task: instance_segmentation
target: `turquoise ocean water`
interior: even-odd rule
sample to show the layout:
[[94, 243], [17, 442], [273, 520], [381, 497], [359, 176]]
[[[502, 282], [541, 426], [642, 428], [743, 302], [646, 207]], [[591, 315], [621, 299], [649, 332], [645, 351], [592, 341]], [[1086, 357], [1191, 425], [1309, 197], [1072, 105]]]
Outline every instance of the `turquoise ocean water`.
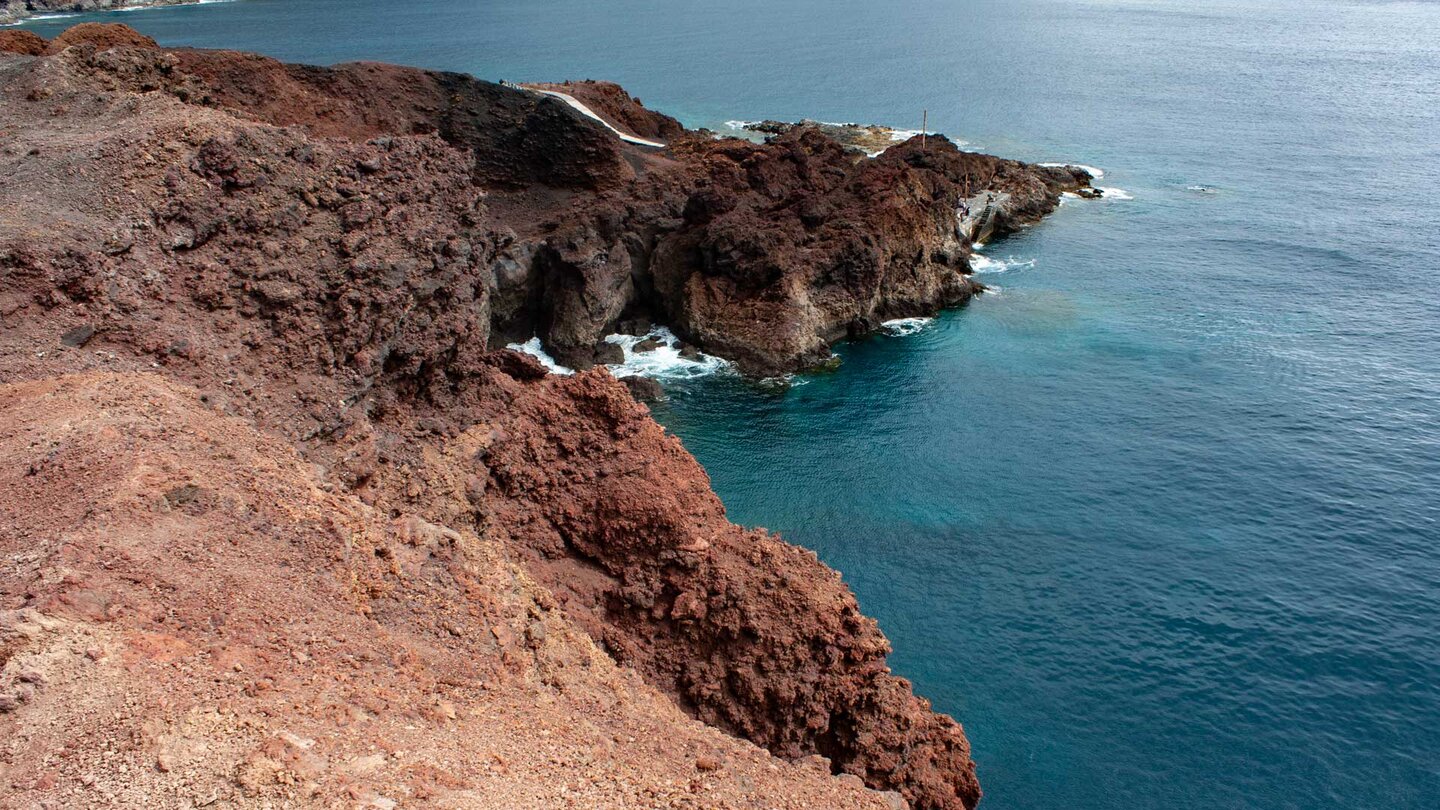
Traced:
[[[829, 0], [437, 1], [245, 0], [112, 15], [170, 44], [251, 49], [294, 61], [380, 60], [467, 71], [488, 79], [609, 78], [692, 126], [765, 118], [876, 122], [914, 129], [925, 107], [933, 128], [1000, 155], [1095, 165], [1134, 199], [1068, 203], [1046, 223], [987, 249], [992, 294], [908, 337], [883, 337], [843, 347], [844, 368], [776, 393], [720, 376], [675, 383], [656, 413], [705, 465], [735, 520], [778, 530], [838, 568], [895, 643], [894, 668], [967, 726], [990, 808], [1430, 808], [1440, 806], [1440, 141], [1440, 6], [1433, 2], [1066, 0]], [[29, 23], [49, 35], [86, 16]]]

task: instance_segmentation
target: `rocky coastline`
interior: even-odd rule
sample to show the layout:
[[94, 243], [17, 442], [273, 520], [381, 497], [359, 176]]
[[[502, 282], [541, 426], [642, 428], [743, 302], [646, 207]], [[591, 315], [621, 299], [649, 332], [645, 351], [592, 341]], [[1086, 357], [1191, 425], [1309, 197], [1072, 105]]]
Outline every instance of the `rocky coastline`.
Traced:
[[[667, 142], [662, 150], [628, 144], [555, 98], [458, 75], [367, 62], [315, 68], [237, 52], [161, 48], [123, 25], [82, 24], [49, 42], [18, 31], [0, 33], [0, 619], [0, 781], [19, 804], [401, 806], [576, 806], [973, 808], [981, 795], [964, 732], [887, 669], [888, 643], [835, 572], [769, 532], [732, 525], [700, 466], [603, 367], [604, 336], [638, 322], [665, 324], [688, 343], [756, 374], [786, 373], [826, 361], [832, 342], [965, 301], [981, 289], [968, 270], [972, 244], [1035, 222], [1090, 179], [1081, 169], [1038, 167], [912, 139], [867, 159], [808, 126], [759, 144], [689, 131], [610, 84], [565, 85], [620, 129]], [[578, 374], [562, 377], [503, 345], [535, 336]]]
[[783, 135], [798, 128], [814, 128], [852, 150], [872, 157], [884, 151], [899, 141], [907, 140], [914, 133], [897, 130], [889, 127], [854, 123], [835, 123], [815, 121], [806, 119], [798, 122], [787, 122], [772, 120], [749, 122], [731, 122], [731, 125], [748, 132], [758, 133], [767, 137]]
[[10, 25], [36, 16], [66, 14], [73, 14], [198, 3], [202, 0], [0, 0], [0, 25]]

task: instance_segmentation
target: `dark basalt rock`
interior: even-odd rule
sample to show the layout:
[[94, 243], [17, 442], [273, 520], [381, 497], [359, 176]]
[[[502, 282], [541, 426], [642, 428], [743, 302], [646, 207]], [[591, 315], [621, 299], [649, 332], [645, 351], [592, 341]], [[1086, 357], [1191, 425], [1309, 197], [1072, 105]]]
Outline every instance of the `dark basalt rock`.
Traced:
[[82, 347], [92, 339], [96, 332], [95, 326], [89, 324], [85, 324], [71, 329], [62, 334], [60, 340], [61, 344], [70, 347], [78, 348]]
[[663, 398], [664, 392], [660, 384], [651, 378], [637, 375], [631, 375], [619, 378], [637, 401], [644, 402], [654, 402]]
[[618, 344], [603, 341], [596, 346], [594, 354], [594, 362], [597, 364], [610, 365], [623, 363], [625, 358], [623, 348]]

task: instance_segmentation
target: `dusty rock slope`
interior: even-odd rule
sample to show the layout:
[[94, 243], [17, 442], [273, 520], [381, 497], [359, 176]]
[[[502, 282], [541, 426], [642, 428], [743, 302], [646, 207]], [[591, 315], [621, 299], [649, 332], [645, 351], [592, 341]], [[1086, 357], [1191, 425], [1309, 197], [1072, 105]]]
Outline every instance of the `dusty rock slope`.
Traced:
[[[0, 173], [0, 612], [0, 795], [14, 806], [273, 804], [404, 806], [857, 806], [972, 807], [980, 795], [964, 734], [885, 668], [888, 644], [834, 572], [774, 536], [730, 525], [701, 468], [603, 368], [557, 379], [528, 357], [493, 348], [536, 333], [577, 366], [621, 319], [654, 319], [756, 371], [788, 370], [825, 357], [829, 342], [891, 316], [919, 314], [973, 295], [964, 199], [1003, 193], [983, 225], [996, 233], [1037, 219], [1084, 176], [910, 142], [868, 161], [809, 129], [760, 145], [680, 132], [664, 152], [629, 147], [557, 100], [460, 76], [384, 65], [292, 66], [248, 54], [161, 49], [123, 26], [82, 25], [53, 42], [0, 39]], [[606, 105], [639, 105], [622, 91], [597, 88]], [[619, 124], [669, 126], [634, 110]]]
[[0, 611], [0, 807], [736, 807], [888, 807], [885, 799], [812, 763], [789, 763], [683, 715], [671, 701], [605, 655], [497, 543], [468, 529], [439, 526], [409, 512], [395, 517], [331, 486], [286, 443], [262, 436], [249, 421], [215, 413], [196, 390], [154, 374], [96, 372], [0, 386], [0, 499], [5, 565]]

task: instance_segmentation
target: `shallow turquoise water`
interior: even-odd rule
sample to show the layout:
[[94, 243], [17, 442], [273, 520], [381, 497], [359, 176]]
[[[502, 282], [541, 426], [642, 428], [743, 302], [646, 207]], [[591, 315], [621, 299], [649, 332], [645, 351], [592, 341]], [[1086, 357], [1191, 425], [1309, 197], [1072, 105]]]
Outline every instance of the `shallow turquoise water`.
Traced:
[[[1047, 222], [986, 252], [1034, 263], [985, 277], [1002, 289], [909, 338], [879, 338], [843, 348], [844, 369], [775, 394], [720, 377], [678, 386], [656, 413], [704, 463], [734, 519], [777, 529], [838, 567], [896, 644], [895, 668], [967, 726], [990, 808], [1426, 808], [1440, 806], [1440, 223], [1440, 4], [1363, 2], [1136, 2], [1093, 0], [822, 2], [648, 0], [442, 3], [437, 0], [243, 0], [229, 4], [125, 13], [123, 20], [169, 43], [245, 48], [314, 63], [367, 58], [470, 71], [490, 79], [611, 78], [693, 126], [767, 117], [873, 121], [914, 128], [924, 107], [934, 127], [992, 152], [1097, 165], [1135, 200], [1068, 204]], [[31, 24], [51, 34], [73, 19]]]

